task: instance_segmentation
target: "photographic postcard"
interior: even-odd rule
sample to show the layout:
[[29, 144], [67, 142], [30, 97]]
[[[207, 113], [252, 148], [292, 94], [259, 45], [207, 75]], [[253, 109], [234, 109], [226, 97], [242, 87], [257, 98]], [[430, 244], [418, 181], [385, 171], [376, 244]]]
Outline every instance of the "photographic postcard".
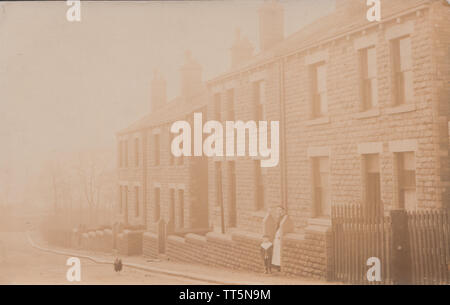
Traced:
[[[450, 284], [450, 3], [445, 0], [258, 0], [246, 1], [0, 1], [0, 284], [178, 285], [174, 297], [180, 301], [212, 302], [216, 300], [274, 300], [274, 291], [261, 285], [446, 285]], [[202, 285], [243, 285], [238, 289], [224, 289], [219, 293], [203, 289]]]

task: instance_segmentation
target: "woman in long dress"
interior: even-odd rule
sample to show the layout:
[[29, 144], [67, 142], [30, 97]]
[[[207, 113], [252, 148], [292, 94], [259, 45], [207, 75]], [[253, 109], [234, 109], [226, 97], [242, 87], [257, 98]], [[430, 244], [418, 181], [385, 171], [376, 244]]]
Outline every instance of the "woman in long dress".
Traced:
[[281, 269], [281, 239], [283, 234], [281, 226], [282, 221], [283, 221], [286, 216], [283, 208], [279, 206], [278, 211], [279, 215], [278, 219], [276, 232], [273, 243], [273, 249], [272, 264], [279, 272]]

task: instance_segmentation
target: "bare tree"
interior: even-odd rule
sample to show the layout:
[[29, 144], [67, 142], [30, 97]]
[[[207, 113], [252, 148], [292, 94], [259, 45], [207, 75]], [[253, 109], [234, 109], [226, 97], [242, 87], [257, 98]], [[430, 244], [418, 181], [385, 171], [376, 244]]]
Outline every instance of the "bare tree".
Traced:
[[107, 180], [107, 166], [105, 158], [101, 154], [97, 154], [92, 152], [80, 153], [78, 165], [77, 169], [79, 174], [80, 184], [83, 191], [84, 197], [88, 205], [89, 215], [89, 223], [94, 224], [97, 220], [98, 210], [102, 202], [103, 190]]

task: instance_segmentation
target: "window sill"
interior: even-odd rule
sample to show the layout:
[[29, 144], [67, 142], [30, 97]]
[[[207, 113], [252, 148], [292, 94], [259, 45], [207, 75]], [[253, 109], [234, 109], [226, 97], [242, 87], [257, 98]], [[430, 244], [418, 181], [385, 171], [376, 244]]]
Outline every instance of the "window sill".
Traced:
[[354, 118], [357, 119], [364, 119], [369, 118], [376, 117], [380, 115], [380, 109], [378, 108], [374, 108], [363, 112], [361, 112], [354, 114]]
[[331, 228], [332, 224], [331, 222], [331, 218], [327, 217], [321, 217], [317, 218], [310, 218], [308, 221], [308, 225], [305, 230], [308, 231], [318, 232], [323, 233], [329, 232]]
[[214, 162], [226, 161], [224, 160], [227, 159], [223, 156], [214, 156], [212, 157], [211, 157]]
[[267, 212], [263, 210], [259, 210], [257, 211], [253, 211], [251, 214], [251, 216], [260, 218], [264, 218], [267, 214]]
[[386, 113], [389, 114], [393, 114], [404, 113], [414, 111], [416, 110], [416, 108], [415, 104], [401, 104], [403, 105], [396, 106], [386, 109]]
[[316, 218], [312, 218], [308, 219], [308, 225], [326, 226], [331, 226], [331, 218], [329, 217], [318, 217]]
[[306, 126], [310, 126], [321, 125], [330, 123], [330, 119], [329, 116], [325, 116], [323, 117], [312, 119], [310, 120], [305, 122]]

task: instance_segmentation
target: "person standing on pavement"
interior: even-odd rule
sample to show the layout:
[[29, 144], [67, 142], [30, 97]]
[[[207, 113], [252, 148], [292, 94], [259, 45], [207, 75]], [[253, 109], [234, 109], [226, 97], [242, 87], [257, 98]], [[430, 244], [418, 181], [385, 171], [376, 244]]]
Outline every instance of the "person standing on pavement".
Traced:
[[275, 269], [279, 271], [281, 271], [281, 239], [283, 234], [281, 224], [283, 221], [286, 216], [287, 218], [287, 216], [283, 207], [279, 206], [277, 209], [277, 224], [276, 231], [273, 243], [273, 249], [272, 264]]

